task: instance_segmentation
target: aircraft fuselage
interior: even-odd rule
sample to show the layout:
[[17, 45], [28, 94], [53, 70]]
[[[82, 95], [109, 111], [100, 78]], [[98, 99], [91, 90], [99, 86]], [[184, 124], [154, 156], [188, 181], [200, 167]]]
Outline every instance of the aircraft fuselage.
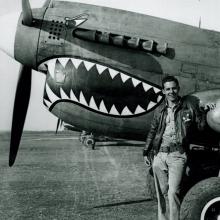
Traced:
[[34, 20], [33, 27], [26, 27], [19, 21], [15, 46], [15, 58], [22, 63], [47, 74], [44, 97], [44, 103], [49, 110], [64, 121], [81, 129], [104, 135], [143, 140], [146, 136], [153, 115], [153, 111], [163, 100], [161, 89], [161, 78], [166, 74], [174, 75], [179, 79], [181, 86], [181, 95], [220, 88], [220, 59], [219, 55], [220, 33], [212, 31], [204, 30], [187, 25], [145, 15], [114, 9], [77, 3], [59, 2], [54, 4], [54, 8], [33, 9]]

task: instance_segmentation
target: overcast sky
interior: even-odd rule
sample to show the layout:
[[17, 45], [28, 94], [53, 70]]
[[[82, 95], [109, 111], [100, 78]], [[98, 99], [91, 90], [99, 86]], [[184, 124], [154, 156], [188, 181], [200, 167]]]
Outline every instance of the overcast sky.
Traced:
[[[82, 2], [101, 5], [105, 5], [111, 7], [116, 7], [142, 13], [177, 21], [195, 26], [198, 26], [201, 17], [201, 27], [204, 28], [220, 31], [220, 17], [219, 13], [220, 9], [220, 0], [126, 0], [86, 0], [76, 1], [78, 2]], [[19, 63], [0, 51], [0, 119], [0, 130], [10, 130], [12, 117], [14, 97], [18, 77]], [[26, 120], [25, 127], [26, 130], [55, 130], [56, 122], [56, 117], [47, 111], [42, 102], [43, 91], [45, 78], [43, 74], [33, 71], [32, 84], [32, 90], [28, 113]], [[21, 10], [21, 0], [8, 0], [0, 2], [0, 16], [14, 11]], [[44, 0], [30, 0], [32, 8], [42, 6]]]

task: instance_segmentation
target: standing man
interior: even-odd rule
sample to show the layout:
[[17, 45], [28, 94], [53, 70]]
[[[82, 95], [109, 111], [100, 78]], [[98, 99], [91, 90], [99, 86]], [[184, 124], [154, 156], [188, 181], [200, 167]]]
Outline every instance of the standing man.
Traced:
[[[153, 151], [154, 157], [152, 167], [153, 169], [155, 185], [158, 202], [158, 220], [179, 220], [180, 205], [179, 192], [180, 194], [181, 181], [185, 170], [187, 158], [187, 153], [189, 146], [191, 137], [196, 129], [202, 130], [205, 125], [205, 116], [195, 107], [195, 103], [191, 103], [184, 98], [182, 98], [178, 95], [180, 89], [178, 80], [172, 76], [166, 76], [162, 81], [163, 94], [165, 95], [165, 102], [158, 107], [155, 111], [150, 130], [146, 141], [146, 145], [143, 151], [143, 155], [145, 160], [145, 163], [150, 164], [149, 153]], [[165, 197], [168, 191], [168, 205]]]

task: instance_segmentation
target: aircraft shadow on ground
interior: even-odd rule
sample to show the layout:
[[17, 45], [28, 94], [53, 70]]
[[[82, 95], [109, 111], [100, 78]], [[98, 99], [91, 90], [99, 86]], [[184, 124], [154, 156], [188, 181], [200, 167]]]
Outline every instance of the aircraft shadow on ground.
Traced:
[[94, 206], [93, 208], [98, 208], [111, 207], [123, 205], [128, 205], [132, 204], [141, 203], [145, 202], [152, 201], [152, 199], [140, 199], [142, 200], [132, 201], [127, 201], [115, 203], [102, 205], [98, 206]]
[[144, 143], [131, 143], [124, 141], [118, 141], [116, 142], [100, 142], [95, 146], [99, 147], [112, 146], [129, 146], [144, 147]]

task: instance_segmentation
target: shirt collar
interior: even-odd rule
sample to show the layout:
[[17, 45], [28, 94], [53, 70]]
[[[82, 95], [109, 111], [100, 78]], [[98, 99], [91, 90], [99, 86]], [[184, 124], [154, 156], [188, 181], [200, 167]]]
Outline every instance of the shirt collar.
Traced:
[[[171, 108], [174, 109], [176, 110], [180, 105], [181, 107], [182, 101], [182, 99], [179, 95], [178, 99], [179, 99], [177, 103]], [[165, 100], [163, 104], [163, 107], [161, 108], [161, 112], [168, 108], [169, 108], [167, 100]]]

